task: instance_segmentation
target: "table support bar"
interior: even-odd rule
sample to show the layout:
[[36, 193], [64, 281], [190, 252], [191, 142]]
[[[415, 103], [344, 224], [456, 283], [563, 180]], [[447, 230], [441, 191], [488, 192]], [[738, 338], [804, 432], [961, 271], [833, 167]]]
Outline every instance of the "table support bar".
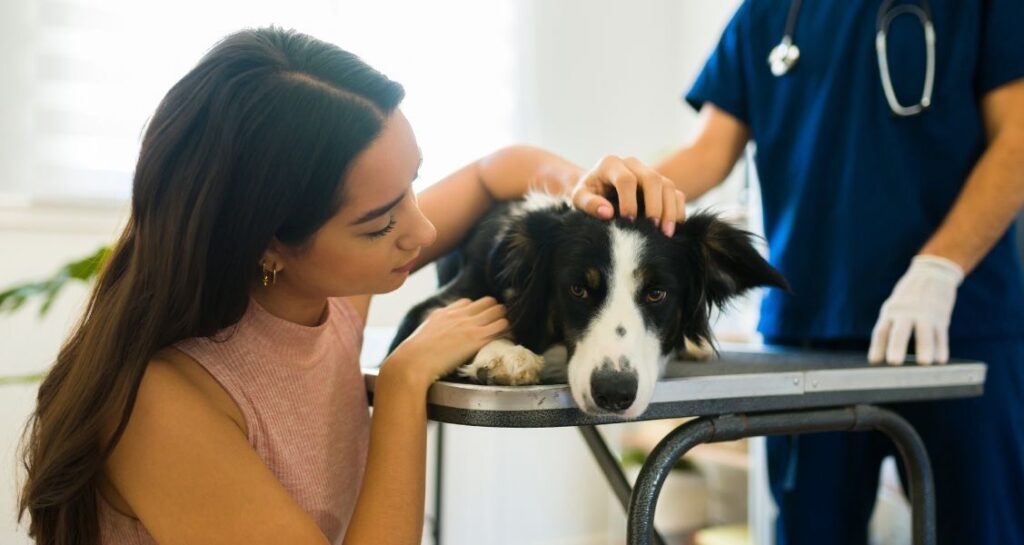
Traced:
[[[924, 444], [917, 433], [902, 417], [888, 410], [868, 405], [857, 405], [852, 407], [816, 410], [727, 415], [700, 418], [686, 422], [668, 434], [652, 451], [639, 474], [629, 502], [628, 513], [627, 542], [632, 545], [649, 545], [652, 539], [654, 515], [658, 496], [669, 471], [688, 450], [701, 443], [728, 441], [754, 436], [833, 431], [865, 431], [876, 430], [885, 434], [895, 443], [907, 469], [913, 518], [912, 527], [914, 545], [935, 545], [936, 538], [934, 484], [930, 464]], [[598, 456], [603, 470], [606, 463]], [[617, 495], [620, 491], [613, 481]]]

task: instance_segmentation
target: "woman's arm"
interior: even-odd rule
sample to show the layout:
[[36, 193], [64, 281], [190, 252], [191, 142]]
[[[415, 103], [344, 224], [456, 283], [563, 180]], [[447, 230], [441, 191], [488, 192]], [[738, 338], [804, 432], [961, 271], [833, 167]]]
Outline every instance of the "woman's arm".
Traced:
[[422, 537], [426, 473], [426, 392], [429, 385], [420, 383], [401, 373], [388, 373], [389, 366], [398, 362], [392, 361], [385, 364], [375, 384], [374, 404], [367, 462], [362, 481], [362, 488], [344, 540], [344, 545], [418, 545]]
[[345, 537], [345, 545], [419, 545], [422, 533], [425, 490], [427, 391], [432, 383], [455, 369], [508, 327], [504, 307], [492, 298], [486, 297], [472, 302], [465, 298], [431, 313], [420, 327], [394, 350], [381, 367], [375, 385], [373, 414], [367, 463], [357, 503]]
[[527, 146], [511, 146], [497, 151], [464, 167], [421, 192], [418, 196], [419, 207], [437, 229], [437, 238], [434, 244], [423, 249], [420, 267], [451, 251], [483, 214], [496, 202], [518, 198], [531, 190], [538, 190], [553, 194], [567, 194], [585, 170], [571, 162], [543, 149]]

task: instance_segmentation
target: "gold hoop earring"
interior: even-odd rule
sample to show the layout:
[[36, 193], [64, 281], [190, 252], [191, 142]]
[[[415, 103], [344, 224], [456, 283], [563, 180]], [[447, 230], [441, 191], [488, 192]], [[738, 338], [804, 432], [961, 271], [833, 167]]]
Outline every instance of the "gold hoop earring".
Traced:
[[274, 285], [276, 282], [276, 274], [278, 270], [276, 267], [276, 263], [274, 264], [272, 269], [268, 270], [264, 262], [261, 261], [260, 263], [262, 275], [261, 276], [261, 283], [263, 287], [268, 287]]

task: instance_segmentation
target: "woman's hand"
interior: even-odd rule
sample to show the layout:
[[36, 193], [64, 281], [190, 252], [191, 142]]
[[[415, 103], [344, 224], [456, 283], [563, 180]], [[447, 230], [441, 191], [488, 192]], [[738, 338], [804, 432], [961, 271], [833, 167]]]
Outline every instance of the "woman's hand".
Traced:
[[633, 157], [624, 159], [614, 156], [606, 156], [578, 181], [572, 191], [572, 201], [575, 207], [601, 219], [612, 219], [613, 207], [606, 197], [613, 188], [618, 192], [620, 217], [635, 219], [638, 214], [638, 195], [642, 195], [645, 209], [645, 216], [670, 237], [674, 232], [676, 223], [685, 220], [685, 194], [677, 189], [672, 181]]
[[509, 323], [505, 316], [505, 307], [490, 296], [475, 300], [460, 299], [429, 314], [425, 321], [404, 341], [398, 345], [382, 366], [381, 373], [398, 371], [418, 385], [427, 387], [440, 378], [447, 375], [474, 356], [482, 347], [508, 329]]

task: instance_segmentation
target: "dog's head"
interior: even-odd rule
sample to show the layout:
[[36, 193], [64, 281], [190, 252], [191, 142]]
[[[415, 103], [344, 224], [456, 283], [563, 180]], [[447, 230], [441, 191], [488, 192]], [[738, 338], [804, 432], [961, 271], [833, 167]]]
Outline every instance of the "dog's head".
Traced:
[[611, 412], [633, 417], [642, 414], [649, 404], [655, 384], [669, 358], [689, 340], [711, 344], [710, 312], [735, 296], [755, 286], [788, 287], [783, 277], [760, 256], [753, 244], [753, 235], [734, 227], [711, 214], [698, 213], [679, 225], [673, 237], [664, 236], [648, 219], [600, 221], [563, 203], [538, 204], [534, 199], [512, 214], [489, 260], [493, 288], [505, 302], [516, 341], [539, 354], [553, 344], [564, 343], [568, 352], [568, 381], [578, 407], [589, 413]]

